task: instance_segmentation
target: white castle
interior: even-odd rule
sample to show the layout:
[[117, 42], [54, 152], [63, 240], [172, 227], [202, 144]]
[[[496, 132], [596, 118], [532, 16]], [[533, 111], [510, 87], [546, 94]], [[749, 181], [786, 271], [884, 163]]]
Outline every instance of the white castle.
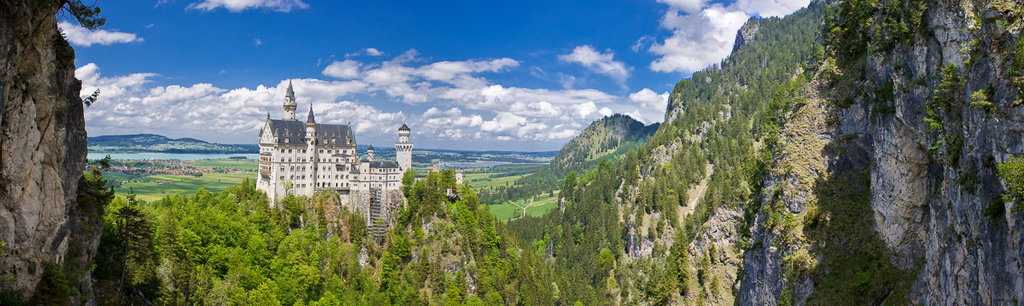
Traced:
[[295, 120], [296, 101], [290, 80], [284, 103], [285, 119], [270, 119], [269, 113], [259, 135], [259, 175], [256, 188], [265, 192], [272, 204], [288, 195], [309, 196], [320, 190], [337, 191], [341, 196], [342, 203], [354, 211], [362, 213], [369, 221], [384, 217], [389, 220], [397, 204], [402, 203], [401, 188], [401, 179], [405, 171], [412, 167], [411, 156], [413, 145], [409, 140], [411, 130], [404, 124], [398, 129], [399, 141], [395, 143], [397, 162], [375, 160], [373, 145], [368, 147], [364, 157], [356, 151], [356, 141], [350, 125], [320, 124], [315, 122], [312, 105], [305, 122]]

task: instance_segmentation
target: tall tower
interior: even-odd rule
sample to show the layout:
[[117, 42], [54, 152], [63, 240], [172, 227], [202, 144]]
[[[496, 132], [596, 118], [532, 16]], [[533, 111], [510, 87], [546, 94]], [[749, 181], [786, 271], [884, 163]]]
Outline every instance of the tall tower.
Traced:
[[285, 111], [285, 120], [295, 121], [296, 104], [295, 99], [295, 95], [293, 89], [291, 80], [289, 80], [289, 84], [287, 90], [285, 100], [283, 107]]
[[409, 139], [411, 132], [410, 128], [404, 123], [398, 130], [399, 141], [395, 143], [396, 153], [396, 158], [401, 172], [405, 172], [412, 167], [411, 154], [413, 144]]
[[307, 145], [307, 154], [310, 172], [307, 187], [309, 191], [308, 194], [313, 194], [313, 193], [318, 182], [318, 166], [317, 168], [318, 156], [317, 149], [318, 141], [316, 133], [316, 125], [313, 113], [312, 104], [310, 108], [305, 126]]

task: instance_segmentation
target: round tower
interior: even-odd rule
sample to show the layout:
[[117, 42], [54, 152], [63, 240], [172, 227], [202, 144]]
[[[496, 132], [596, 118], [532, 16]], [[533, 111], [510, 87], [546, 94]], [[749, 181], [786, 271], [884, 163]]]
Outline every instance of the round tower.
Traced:
[[396, 159], [400, 169], [403, 173], [412, 167], [411, 152], [414, 144], [410, 141], [411, 129], [404, 123], [398, 130], [399, 140], [395, 143], [396, 153]]
[[286, 93], [285, 102], [284, 100], [283, 108], [285, 111], [285, 120], [295, 121], [295, 113], [297, 106], [295, 100], [295, 96], [291, 80], [289, 80], [289, 84]]

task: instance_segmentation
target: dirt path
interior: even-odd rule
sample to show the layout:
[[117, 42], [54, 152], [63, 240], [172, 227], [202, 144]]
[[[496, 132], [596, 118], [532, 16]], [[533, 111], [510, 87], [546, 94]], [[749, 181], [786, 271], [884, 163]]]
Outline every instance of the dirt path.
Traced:
[[681, 223], [685, 218], [686, 216], [692, 213], [699, 200], [703, 198], [711, 178], [714, 172], [714, 167], [710, 164], [706, 164], [705, 173], [706, 173], [705, 178], [700, 181], [696, 186], [692, 187], [687, 191], [688, 199], [687, 206], [683, 209], [679, 210], [679, 219]]

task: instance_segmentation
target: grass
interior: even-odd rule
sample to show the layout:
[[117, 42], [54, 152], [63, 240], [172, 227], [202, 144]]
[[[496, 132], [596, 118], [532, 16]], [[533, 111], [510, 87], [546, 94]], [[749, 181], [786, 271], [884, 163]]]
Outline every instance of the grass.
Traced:
[[195, 160], [194, 165], [198, 167], [209, 168], [223, 168], [228, 169], [249, 170], [254, 171], [258, 170], [258, 163], [252, 160], [244, 159], [205, 159], [203, 160]]
[[531, 216], [538, 217], [542, 216], [549, 212], [552, 209], [558, 207], [557, 196], [553, 195], [547, 195], [545, 196], [536, 197], [532, 206], [526, 209], [526, 213]]
[[548, 195], [535, 197], [532, 205], [529, 200], [515, 203], [509, 202], [501, 204], [489, 205], [491, 214], [501, 221], [508, 221], [523, 216], [523, 206], [530, 205], [525, 209], [527, 215], [537, 217], [542, 216], [558, 206], [557, 195]]
[[[194, 193], [200, 188], [204, 188], [209, 191], [214, 192], [218, 192], [239, 184], [246, 178], [254, 179], [255, 174], [240, 174], [208, 173], [200, 177], [196, 177], [188, 175], [154, 175], [148, 176], [123, 184], [119, 188], [115, 188], [115, 192], [120, 195], [128, 194], [130, 190], [137, 195], [137, 199], [145, 201], [153, 201], [158, 200], [166, 196], [181, 193]], [[172, 183], [161, 184], [157, 184], [155, 180], [170, 181]]]
[[506, 175], [500, 172], [473, 172], [469, 173], [465, 173], [464, 176], [465, 182], [469, 184], [471, 188], [478, 190], [509, 185], [513, 185], [516, 180], [525, 176], [526, 175]]
[[522, 215], [522, 209], [517, 206], [510, 203], [505, 203], [503, 204], [489, 205], [490, 210], [491, 214], [495, 216], [499, 221], [507, 221], [514, 218], [518, 217]]

